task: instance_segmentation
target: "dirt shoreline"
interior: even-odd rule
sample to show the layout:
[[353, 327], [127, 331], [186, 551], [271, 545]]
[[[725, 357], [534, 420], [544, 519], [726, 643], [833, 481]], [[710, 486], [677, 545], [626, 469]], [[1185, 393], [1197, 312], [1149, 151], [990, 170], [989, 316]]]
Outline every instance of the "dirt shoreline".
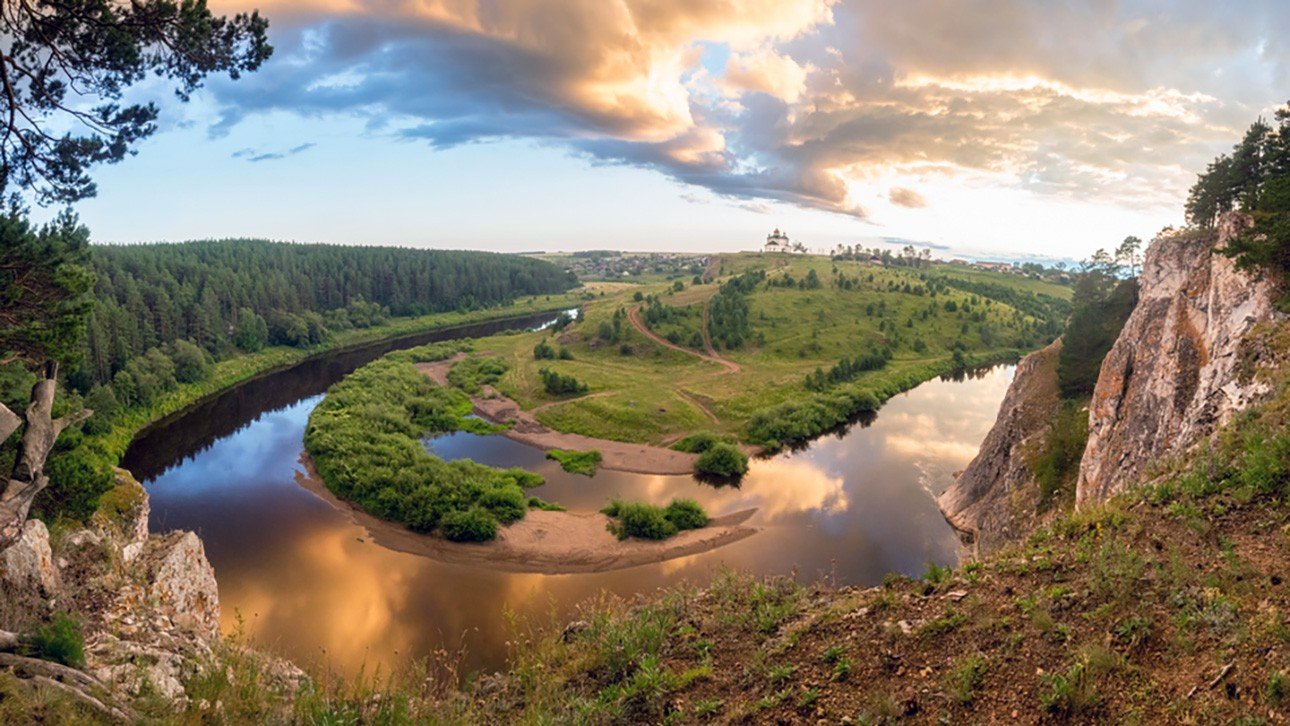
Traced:
[[374, 542], [388, 549], [427, 557], [451, 564], [482, 566], [508, 572], [548, 574], [570, 574], [602, 572], [639, 566], [707, 552], [749, 537], [760, 530], [745, 524], [756, 510], [750, 509], [715, 518], [704, 528], [682, 532], [667, 540], [653, 541], [635, 539], [619, 540], [606, 529], [611, 518], [598, 512], [563, 512], [530, 510], [523, 519], [509, 526], [500, 527], [497, 540], [483, 543], [455, 543], [438, 536], [416, 533], [400, 525], [376, 518], [337, 496], [328, 489], [317, 474], [307, 453], [302, 452], [300, 463], [305, 470], [296, 472], [297, 483], [341, 511], [366, 531]]
[[[656, 475], [693, 475], [697, 455], [654, 446], [601, 439], [578, 434], [555, 431], [540, 423], [531, 412], [525, 411], [516, 402], [490, 386], [484, 386], [481, 395], [471, 396], [475, 413], [490, 422], [499, 424], [512, 423], [511, 427], [501, 434], [508, 438], [546, 451], [551, 449], [586, 450], [599, 450], [602, 456], [601, 468], [632, 473]], [[437, 362], [416, 364], [416, 368], [440, 385], [448, 386], [447, 375], [453, 364], [466, 356], [459, 354], [452, 358]]]

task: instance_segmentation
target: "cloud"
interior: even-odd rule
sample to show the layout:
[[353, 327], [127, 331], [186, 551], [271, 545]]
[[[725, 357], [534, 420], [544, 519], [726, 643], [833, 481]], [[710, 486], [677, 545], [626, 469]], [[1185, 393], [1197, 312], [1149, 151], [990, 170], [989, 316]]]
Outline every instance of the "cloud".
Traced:
[[271, 152], [261, 152], [251, 148], [243, 148], [230, 155], [234, 158], [240, 158], [253, 163], [282, 159], [299, 154], [315, 147], [315, 143], [310, 142], [301, 144], [283, 151]]
[[278, 54], [258, 72], [235, 83], [211, 84], [223, 116], [211, 132], [220, 135], [249, 115], [284, 110], [310, 116], [340, 114], [368, 119], [369, 131], [437, 149], [514, 137], [561, 145], [596, 162], [642, 166], [735, 200], [784, 202], [866, 218], [872, 205], [922, 206], [916, 188], [935, 180], [1124, 205], [1174, 206], [1199, 169], [1261, 111], [1282, 100], [1290, 79], [1290, 12], [1280, 0], [1255, 0], [1224, 7], [1200, 0], [1173, 3], [1000, 0], [908, 0], [895, 4], [873, 0], [573, 0], [556, 4], [498, 0], [284, 1], [265, 4]]
[[915, 190], [903, 187], [893, 187], [889, 193], [889, 201], [893, 204], [901, 207], [912, 208], [923, 208], [927, 206], [925, 198]]

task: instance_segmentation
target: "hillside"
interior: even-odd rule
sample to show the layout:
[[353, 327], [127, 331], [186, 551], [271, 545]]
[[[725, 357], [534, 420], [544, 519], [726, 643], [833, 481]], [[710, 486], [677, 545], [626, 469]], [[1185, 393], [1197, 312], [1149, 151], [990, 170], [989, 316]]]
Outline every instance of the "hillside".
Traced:
[[[543, 339], [542, 334], [495, 337], [477, 342], [479, 355], [500, 357], [509, 368], [496, 387], [552, 429], [601, 438], [666, 446], [702, 430], [771, 449], [815, 436], [912, 385], [964, 365], [1010, 358], [1049, 342], [1059, 330], [1071, 289], [1025, 277], [938, 265], [926, 267], [886, 267], [828, 257], [745, 253], [714, 258], [712, 279], [677, 275], [645, 284], [594, 283], [589, 287], [599, 296], [584, 305], [580, 319], [552, 334], [551, 349], [568, 351], [564, 359], [535, 359], [533, 350]], [[549, 394], [539, 374], [542, 367], [572, 376], [589, 388], [585, 395]], [[852, 365], [877, 355], [888, 359]]]

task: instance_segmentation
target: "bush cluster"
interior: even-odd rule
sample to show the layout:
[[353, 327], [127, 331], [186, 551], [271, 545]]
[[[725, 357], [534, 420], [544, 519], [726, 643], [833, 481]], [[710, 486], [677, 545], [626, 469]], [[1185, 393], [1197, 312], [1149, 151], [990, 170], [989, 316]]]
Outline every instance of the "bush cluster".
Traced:
[[738, 478], [748, 471], [748, 458], [746, 454], [734, 445], [726, 443], [715, 443], [702, 452], [695, 464], [695, 470], [697, 474], [726, 478]]
[[321, 404], [311, 414], [304, 441], [319, 475], [331, 490], [374, 515], [421, 532], [442, 531], [447, 538], [464, 542], [493, 538], [498, 523], [507, 524], [522, 518], [529, 505], [523, 489], [544, 483], [540, 476], [517, 468], [501, 470], [466, 460], [446, 462], [428, 453], [421, 440], [429, 434], [473, 427], [466, 418], [472, 409], [468, 398], [458, 390], [436, 386], [412, 365], [413, 361], [442, 360], [457, 352], [458, 346], [442, 344], [396, 353], [362, 367], [332, 387]]
[[666, 539], [683, 530], [702, 528], [708, 524], [709, 518], [698, 503], [690, 499], [674, 499], [666, 508], [641, 502], [626, 502], [615, 500], [601, 512], [618, 520], [616, 526], [611, 524], [611, 529], [620, 540], [629, 537], [656, 540]]
[[563, 375], [544, 367], [538, 371], [543, 381], [545, 391], [552, 395], [575, 395], [585, 393], [589, 390], [588, 386], [571, 375]]

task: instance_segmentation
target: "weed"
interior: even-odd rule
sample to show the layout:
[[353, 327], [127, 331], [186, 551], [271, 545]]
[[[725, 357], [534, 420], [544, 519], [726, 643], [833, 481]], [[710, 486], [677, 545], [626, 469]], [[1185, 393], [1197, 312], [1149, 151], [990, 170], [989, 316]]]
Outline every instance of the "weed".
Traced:
[[950, 674], [948, 691], [953, 698], [961, 704], [970, 704], [975, 698], [986, 672], [986, 658], [977, 652], [963, 658]]

